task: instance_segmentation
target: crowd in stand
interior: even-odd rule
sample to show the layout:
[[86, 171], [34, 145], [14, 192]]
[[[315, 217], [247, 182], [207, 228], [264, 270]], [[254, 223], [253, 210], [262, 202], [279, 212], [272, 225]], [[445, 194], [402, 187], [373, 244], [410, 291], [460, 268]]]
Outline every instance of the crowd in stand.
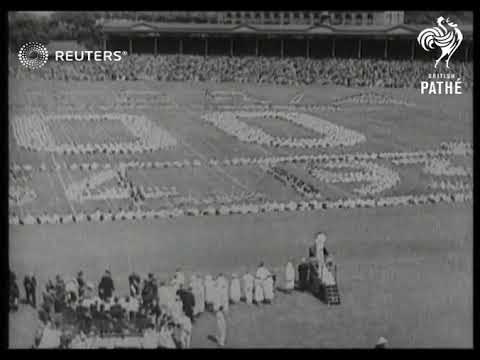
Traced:
[[[242, 276], [234, 273], [229, 278], [221, 273], [214, 277], [208, 274], [204, 276], [193, 272], [189, 282], [180, 267], [168, 281], [161, 281], [151, 272], [143, 281], [137, 273], [133, 272], [128, 276], [129, 294], [123, 297], [119, 296], [111, 272], [107, 269], [96, 286], [80, 271], [76, 277], [64, 278], [60, 275], [56, 276], [55, 281], [48, 279], [41, 293], [42, 301], [39, 310], [39, 317], [42, 323], [36, 338], [36, 347], [47, 348], [144, 347], [142, 348], [172, 347], [189, 348], [193, 325], [198, 317], [207, 310], [216, 314], [217, 322], [217, 342], [219, 346], [224, 346], [226, 338], [225, 315], [229, 311], [229, 307], [243, 300], [247, 304], [272, 304], [277, 289], [281, 288], [288, 294], [294, 290], [296, 279], [299, 290], [307, 290], [312, 277], [317, 276], [325, 284], [330, 286], [336, 283], [333, 274], [333, 259], [325, 247], [326, 235], [319, 232], [309, 252], [309, 262], [304, 258], [298, 266], [298, 277], [293, 263], [289, 261], [284, 268], [280, 287], [275, 273], [270, 271], [262, 261], [254, 274], [247, 270]], [[24, 279], [26, 303], [36, 308], [36, 290], [37, 282], [33, 274], [27, 274]], [[18, 311], [20, 293], [15, 274], [10, 271], [10, 310]], [[316, 275], [312, 271], [311, 265], [315, 267]]]
[[[414, 60], [346, 59], [340, 58], [311, 59], [303, 57], [286, 58], [253, 56], [239, 57], [183, 55], [131, 55], [118, 62], [49, 62], [39, 71], [32, 72], [19, 65], [18, 61], [11, 61], [9, 71], [11, 76], [18, 78], [28, 78], [54, 80], [82, 80], [91, 81], [114, 80], [142, 80], [146, 79], [170, 81], [200, 81], [258, 83], [285, 85], [314, 84], [356, 87], [387, 87], [391, 88], [420, 87], [420, 81], [427, 79], [432, 70], [433, 62]], [[456, 61], [450, 65], [449, 72], [462, 79], [464, 90], [473, 86], [473, 63]]]

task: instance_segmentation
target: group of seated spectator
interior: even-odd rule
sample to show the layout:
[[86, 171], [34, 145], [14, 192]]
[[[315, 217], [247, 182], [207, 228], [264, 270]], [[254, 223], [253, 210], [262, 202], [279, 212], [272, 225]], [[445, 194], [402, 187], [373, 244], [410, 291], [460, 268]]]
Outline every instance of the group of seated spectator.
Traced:
[[[420, 87], [420, 81], [428, 78], [428, 74], [433, 72], [433, 62], [414, 60], [354, 59], [334, 58], [314, 59], [303, 57], [282, 58], [276, 57], [249, 56], [241, 57], [185, 55], [145, 55], [130, 55], [117, 62], [49, 62], [42, 68], [36, 71], [29, 71], [13, 59], [10, 61], [9, 74], [15, 78], [23, 79], [27, 78], [53, 80], [84, 80], [88, 81], [119, 80], [205, 81], [222, 82], [259, 83], [282, 85], [305, 85], [314, 84], [356, 87], [384, 87], [391, 88]], [[462, 88], [469, 89], [473, 84], [473, 63], [456, 61], [450, 65], [449, 73], [453, 73], [464, 82]]]

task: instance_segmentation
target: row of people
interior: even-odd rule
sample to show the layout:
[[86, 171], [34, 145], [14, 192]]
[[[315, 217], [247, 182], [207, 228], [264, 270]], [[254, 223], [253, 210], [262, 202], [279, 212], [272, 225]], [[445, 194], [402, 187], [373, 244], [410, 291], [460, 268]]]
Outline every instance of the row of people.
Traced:
[[[214, 280], [210, 274], [203, 278], [193, 273], [189, 286], [186, 285], [186, 277], [179, 268], [169, 283], [157, 281], [152, 273], [142, 282], [140, 276], [134, 272], [129, 276], [130, 294], [121, 298], [115, 295], [115, 284], [108, 269], [98, 283], [98, 295], [95, 295], [93, 283], [86, 280], [80, 271], [76, 278], [65, 280], [57, 274], [55, 283], [49, 280], [45, 285], [40, 313], [40, 317], [44, 324], [38, 336], [37, 347], [69, 347], [80, 348], [100, 346], [91, 344], [92, 338], [104, 337], [115, 333], [124, 336], [132, 336], [132, 332], [126, 331], [127, 325], [143, 320], [143, 326], [136, 328], [136, 334], [143, 334], [144, 341], [156, 331], [154, 343], [158, 343], [159, 332], [172, 335], [177, 328], [180, 333], [175, 342], [182, 347], [189, 347], [192, 325], [200, 314], [206, 310], [215, 311], [220, 328], [224, 322], [223, 313], [232, 305], [239, 302], [243, 296], [247, 304], [272, 303], [275, 290], [274, 275], [261, 263], [254, 276], [247, 271], [241, 280], [237, 274], [233, 274], [230, 281], [221, 273]], [[295, 270], [291, 262], [286, 265], [285, 282], [285, 290], [289, 292], [293, 291], [295, 280]], [[77, 330], [69, 336], [64, 331], [69, 320], [77, 323]], [[218, 344], [223, 345], [225, 341], [225, 329], [219, 329]], [[55, 324], [60, 312], [63, 325]], [[53, 334], [57, 334], [53, 341]], [[88, 338], [84, 334], [91, 334]]]
[[[323, 162], [373, 160], [378, 159], [389, 159], [395, 164], [407, 164], [411, 161], [418, 161], [419, 158], [428, 158], [443, 157], [453, 155], [466, 155], [470, 156], [473, 152], [471, 143], [465, 143], [450, 143], [446, 144], [440, 150], [430, 150], [410, 152], [389, 152], [367, 153], [325, 154], [299, 155], [293, 155], [262, 157], [233, 157], [229, 159], [220, 159], [212, 158], [206, 161], [206, 165], [212, 166], [223, 165], [227, 166], [262, 165], [270, 165], [282, 162], [295, 162], [318, 161]], [[198, 159], [190, 160], [186, 160], [164, 161], [166, 162], [154, 161], [141, 161], [135, 160], [119, 162], [129, 168], [144, 168], [148, 169], [152, 168], [168, 168], [173, 167], [180, 168], [185, 167], [202, 166], [202, 162]], [[86, 171], [102, 169], [110, 169], [116, 166], [108, 162], [104, 163], [100, 163], [93, 161], [86, 163], [74, 163], [67, 164], [69, 169]], [[20, 164], [12, 161], [10, 170], [17, 173], [23, 171], [31, 172], [34, 171], [53, 171], [56, 167], [41, 163], [36, 167], [29, 164]]]
[[[171, 209], [145, 210], [139, 208], [126, 211], [122, 210], [115, 212], [111, 210], [103, 211], [98, 209], [92, 213], [77, 212], [76, 214], [51, 214], [33, 215], [29, 213], [18, 216], [14, 211], [9, 216], [9, 224], [14, 225], [55, 224], [77, 223], [86, 221], [103, 222], [125, 220], [142, 220], [162, 218], [172, 218], [180, 216], [201, 216], [243, 214], [252, 214], [268, 212], [298, 211], [317, 210], [336, 208], [383, 207], [392, 206], [418, 205], [431, 203], [448, 202], [467, 202], [472, 200], [473, 194], [471, 190], [452, 193], [448, 192], [440, 192], [416, 195], [406, 195], [371, 198], [350, 198], [334, 200], [322, 200], [316, 199], [284, 202], [270, 201], [259, 204], [252, 203], [215, 206], [210, 205], [204, 208], [189, 207], [185, 208], [176, 207]], [[364, 192], [373, 192], [368, 187]]]
[[[39, 78], [53, 80], [73, 81], [78, 80], [95, 81], [118, 80], [140, 80], [147, 79], [169, 81], [214, 81], [219, 82], [262, 83], [281, 85], [318, 84], [357, 87], [389, 87], [394, 88], [419, 87], [422, 80], [427, 79], [432, 70], [432, 62], [413, 60], [353, 59], [334, 58], [314, 59], [302, 57], [290, 58], [283, 58], [256, 56], [237, 57], [221, 56], [171, 55], [144, 55], [125, 56], [120, 62], [77, 62], [63, 63], [49, 62], [38, 71], [32, 72], [19, 65], [18, 61], [12, 61], [9, 68], [9, 74], [16, 78]], [[473, 64], [458, 61], [450, 64], [450, 71], [462, 79], [464, 88], [473, 88]]]
[[[180, 267], [168, 282], [157, 280], [154, 274], [150, 273], [143, 281], [137, 273], [133, 272], [128, 276], [129, 294], [119, 298], [111, 272], [107, 269], [96, 286], [86, 279], [81, 270], [75, 278], [64, 280], [59, 274], [54, 281], [47, 280], [42, 294], [43, 300], [39, 314], [44, 325], [39, 330], [35, 345], [40, 348], [64, 347], [69, 348], [86, 348], [141, 347], [145, 348], [172, 347], [189, 348], [191, 339], [192, 327], [196, 318], [205, 311], [209, 310], [216, 313], [218, 332], [217, 341], [220, 346], [225, 345], [226, 327], [224, 312], [228, 312], [229, 307], [243, 300], [248, 304], [272, 303], [275, 295], [276, 276], [261, 262], [253, 276], [248, 270], [241, 277], [233, 273], [229, 280], [222, 272], [214, 279], [211, 275], [201, 276], [197, 273], [192, 274], [189, 282]], [[309, 251], [310, 261], [303, 260], [298, 266], [298, 277], [291, 260], [284, 267], [282, 288], [290, 294], [297, 283], [300, 290], [306, 290], [311, 286], [312, 276], [318, 277], [325, 285], [336, 284], [332, 272], [332, 258], [325, 246], [326, 238], [325, 233], [318, 233]], [[36, 280], [33, 274], [28, 274], [24, 281], [27, 300], [35, 297]], [[10, 272], [10, 286], [16, 285], [15, 273]]]
[[57, 144], [52, 133], [49, 129], [47, 123], [57, 118], [55, 117], [46, 116], [35, 113], [31, 115], [24, 115], [16, 117], [13, 122], [13, 133], [17, 143], [20, 146], [28, 150], [35, 151], [41, 150], [55, 152], [63, 154], [83, 154], [120, 153], [151, 152], [160, 149], [170, 149], [176, 146], [177, 142], [175, 138], [167, 131], [151, 122], [146, 117], [120, 113], [121, 114], [111, 114], [97, 115], [85, 114], [84, 118], [80, 115], [67, 115], [60, 119], [79, 121], [78, 118], [83, 119], [80, 121], [92, 121], [113, 120], [121, 122], [131, 133], [135, 140], [127, 142], [124, 141], [100, 143], [75, 143], [73, 140], [71, 143]]
[[[329, 147], [342, 146], [351, 146], [366, 140], [365, 136], [357, 132], [318, 118], [318, 117], [303, 113], [287, 112], [274, 112], [270, 111], [257, 113], [253, 112], [249, 112], [245, 113], [241, 111], [234, 112], [226, 111], [219, 111], [217, 112], [210, 112], [202, 116], [202, 119], [244, 142], [252, 143], [277, 147], [284, 147], [282, 146], [301, 148]], [[290, 121], [322, 136], [301, 138], [291, 137], [284, 137], [274, 136], [257, 127], [252, 127], [238, 119], [245, 115], [249, 117], [256, 116], [265, 118], [270, 117], [274, 117]]]
[[[363, 195], [375, 195], [385, 190], [393, 187], [401, 181], [398, 173], [384, 166], [378, 165], [374, 163], [357, 160], [350, 161], [338, 162], [327, 164], [318, 164], [311, 163], [307, 165], [307, 171], [313, 176], [323, 182], [328, 183], [358, 183], [367, 182], [367, 184], [353, 190], [356, 193]], [[357, 171], [346, 172], [328, 171], [331, 169], [346, 169], [344, 168], [359, 170]]]

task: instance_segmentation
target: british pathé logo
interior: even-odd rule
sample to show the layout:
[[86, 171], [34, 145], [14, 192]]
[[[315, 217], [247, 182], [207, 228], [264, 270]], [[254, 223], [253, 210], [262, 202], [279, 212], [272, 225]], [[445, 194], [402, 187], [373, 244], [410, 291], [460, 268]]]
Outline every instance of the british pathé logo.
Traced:
[[[418, 34], [417, 41], [422, 48], [427, 51], [438, 49], [441, 52], [435, 62], [434, 68], [436, 69], [439, 63], [444, 59], [447, 69], [450, 69], [449, 64], [450, 59], [460, 45], [463, 39], [463, 36], [457, 25], [448, 18], [446, 19], [440, 15], [436, 22], [438, 26], [425, 29]], [[457, 95], [462, 94], [462, 80], [458, 75], [453, 72], [445, 73], [436, 72], [428, 74], [428, 78], [420, 82], [420, 86], [421, 94], [434, 95]]]
[[446, 67], [449, 68], [449, 61], [451, 57], [458, 48], [463, 40], [463, 36], [457, 25], [448, 19], [441, 16], [437, 18], [437, 27], [428, 28], [421, 31], [417, 38], [418, 43], [420, 44], [425, 51], [431, 51], [438, 47], [441, 51], [441, 54], [435, 62], [435, 68], [442, 59], [445, 59]]

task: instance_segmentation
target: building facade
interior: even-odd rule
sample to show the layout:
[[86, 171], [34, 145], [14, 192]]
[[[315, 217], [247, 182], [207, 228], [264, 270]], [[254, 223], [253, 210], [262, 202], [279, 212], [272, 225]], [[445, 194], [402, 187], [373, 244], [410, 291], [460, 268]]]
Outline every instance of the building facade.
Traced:
[[[130, 53], [165, 54], [185, 54], [209, 56], [261, 56], [321, 58], [326, 57], [355, 58], [411, 59], [432, 60], [432, 54], [424, 51], [418, 44], [416, 39], [419, 33], [426, 26], [403, 25], [404, 15], [402, 11], [374, 12], [300, 12], [296, 11], [284, 12], [265, 12], [237, 11], [233, 12], [169, 13], [170, 21], [158, 22], [123, 20], [107, 21], [103, 23], [103, 48], [110, 50], [125, 50]], [[461, 27], [464, 37], [461, 48], [455, 54], [453, 58], [469, 62], [473, 57], [473, 27], [465, 25]], [[174, 22], [188, 15], [188, 19], [201, 17], [205, 22]]]

